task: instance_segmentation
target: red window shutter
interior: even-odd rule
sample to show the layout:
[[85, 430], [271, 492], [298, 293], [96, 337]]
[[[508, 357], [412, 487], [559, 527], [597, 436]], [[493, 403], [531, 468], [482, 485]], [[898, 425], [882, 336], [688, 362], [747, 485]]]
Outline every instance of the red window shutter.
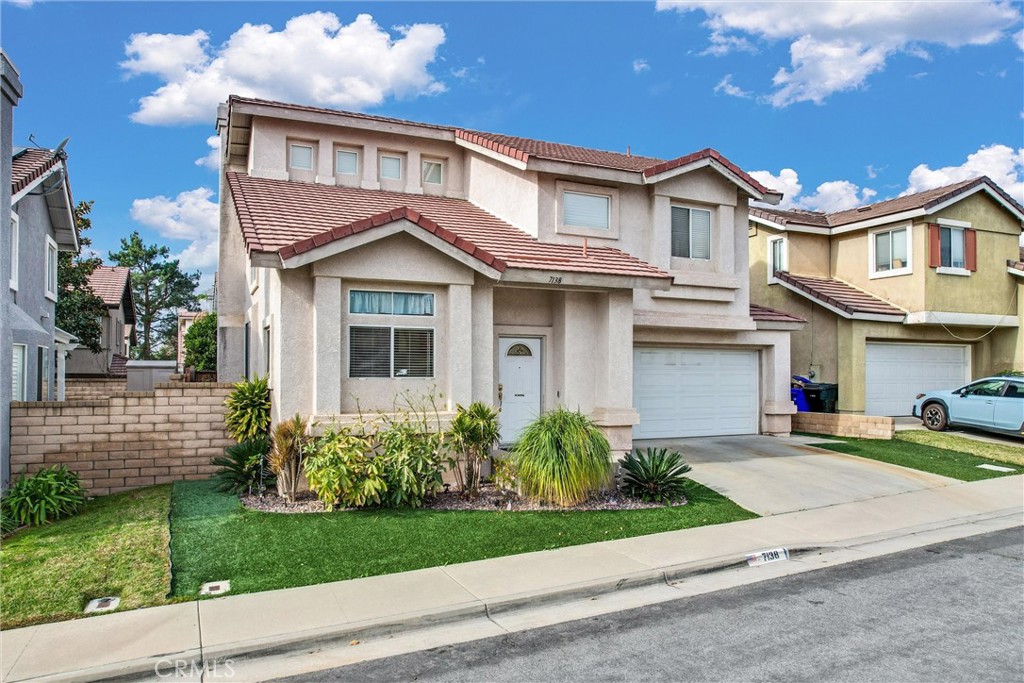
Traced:
[[965, 253], [965, 267], [970, 271], [977, 271], [976, 250], [976, 231], [973, 229], [964, 229]]
[[936, 268], [941, 265], [941, 253], [940, 232], [938, 224], [928, 224], [929, 236], [929, 267]]

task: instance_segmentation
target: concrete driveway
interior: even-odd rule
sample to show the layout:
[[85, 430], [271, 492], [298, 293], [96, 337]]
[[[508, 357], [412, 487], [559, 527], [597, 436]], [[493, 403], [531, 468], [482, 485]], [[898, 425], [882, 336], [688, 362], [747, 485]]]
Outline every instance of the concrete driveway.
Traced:
[[728, 497], [743, 507], [764, 516], [816, 508], [956, 484], [958, 480], [858, 457], [825, 450], [808, 445], [813, 439], [753, 436], [637, 441], [634, 446], [641, 449], [649, 446], [666, 447], [679, 451], [693, 468], [688, 477]]

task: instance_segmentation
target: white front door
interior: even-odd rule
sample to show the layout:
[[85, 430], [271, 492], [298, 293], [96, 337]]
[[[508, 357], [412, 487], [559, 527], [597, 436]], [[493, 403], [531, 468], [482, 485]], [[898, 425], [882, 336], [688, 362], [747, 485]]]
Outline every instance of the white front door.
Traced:
[[541, 342], [540, 338], [518, 337], [499, 337], [499, 387], [501, 443], [508, 444], [516, 441], [524, 427], [541, 413]]

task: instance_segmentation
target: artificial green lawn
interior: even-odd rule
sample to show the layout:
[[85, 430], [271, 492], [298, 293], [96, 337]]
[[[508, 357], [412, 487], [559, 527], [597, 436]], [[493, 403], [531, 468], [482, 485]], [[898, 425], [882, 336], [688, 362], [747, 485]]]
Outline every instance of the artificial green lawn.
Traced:
[[165, 603], [170, 585], [170, 573], [168, 563], [168, 516], [171, 486], [163, 485], [104, 497], [88, 502], [78, 515], [46, 526], [21, 530], [0, 543], [0, 627], [5, 629], [40, 622], [80, 617], [87, 602], [96, 597], [120, 596], [122, 610]]
[[[1005, 467], [1005, 462], [958, 451], [939, 448], [902, 439], [898, 433], [894, 440], [877, 440], [840, 437], [825, 437], [839, 439], [832, 443], [815, 444], [815, 447], [872, 459], [953, 478], [965, 481], [973, 481], [1015, 474], [978, 468], [982, 464], [994, 464]], [[1016, 474], [1021, 471], [1018, 467]]]
[[755, 514], [691, 480], [685, 489], [689, 503], [681, 507], [615, 511], [545, 512], [390, 510], [343, 511], [317, 514], [287, 514], [265, 513], [242, 508], [236, 496], [214, 492], [211, 482], [176, 482], [172, 493], [172, 593], [177, 596], [195, 595], [203, 582], [230, 579], [232, 594], [292, 587], [384, 574], [567, 546], [755, 518]]
[[917, 430], [908, 430], [897, 433], [896, 439], [970, 454], [1001, 463], [1024, 467], [1024, 440], [1018, 441], [1019, 445], [1014, 445], [971, 439], [954, 433]]

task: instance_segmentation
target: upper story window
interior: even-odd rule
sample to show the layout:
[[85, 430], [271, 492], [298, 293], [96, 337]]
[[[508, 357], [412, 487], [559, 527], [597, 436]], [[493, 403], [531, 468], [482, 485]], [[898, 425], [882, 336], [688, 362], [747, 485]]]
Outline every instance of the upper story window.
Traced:
[[707, 260], [711, 259], [711, 211], [678, 206], [671, 206], [671, 253], [672, 257]]
[[940, 226], [940, 263], [942, 267], [961, 268], [965, 268], [965, 233], [964, 229], [945, 226]]
[[382, 154], [380, 157], [380, 175], [381, 179], [392, 180], [402, 180], [402, 158], [398, 156]]
[[292, 143], [289, 146], [289, 165], [292, 169], [309, 171], [313, 170], [313, 145]]
[[46, 288], [45, 293], [47, 298], [56, 301], [57, 297], [58, 263], [58, 248], [54, 240], [47, 236], [46, 245]]
[[607, 195], [568, 191], [564, 191], [562, 198], [562, 222], [563, 226], [597, 229], [609, 229], [611, 225], [611, 196]]
[[12, 212], [11, 217], [11, 224], [10, 228], [11, 232], [10, 271], [10, 280], [9, 285], [11, 290], [17, 290], [19, 282], [19, 257], [20, 227], [18, 215]]
[[432, 184], [441, 185], [443, 182], [443, 165], [441, 161], [429, 160], [422, 161], [422, 182], [426, 184]]
[[777, 272], [788, 272], [788, 247], [787, 240], [783, 237], [774, 237], [768, 239], [768, 254], [767, 252], [768, 266], [767, 272], [768, 278], [768, 282], [771, 283], [775, 281], [774, 274]]
[[414, 293], [381, 291], [351, 290], [349, 297], [349, 312], [353, 314], [367, 314], [413, 316], [434, 316], [434, 295], [430, 293]]
[[976, 268], [977, 258], [976, 231], [970, 227], [970, 223], [940, 219], [939, 223], [929, 225], [929, 265], [942, 275], [958, 275], [969, 276]]
[[911, 273], [909, 232], [905, 227], [877, 232], [870, 234], [871, 268], [871, 276], [878, 277]]
[[336, 150], [336, 173], [340, 175], [357, 175], [359, 166], [359, 155], [357, 151], [351, 150]]

